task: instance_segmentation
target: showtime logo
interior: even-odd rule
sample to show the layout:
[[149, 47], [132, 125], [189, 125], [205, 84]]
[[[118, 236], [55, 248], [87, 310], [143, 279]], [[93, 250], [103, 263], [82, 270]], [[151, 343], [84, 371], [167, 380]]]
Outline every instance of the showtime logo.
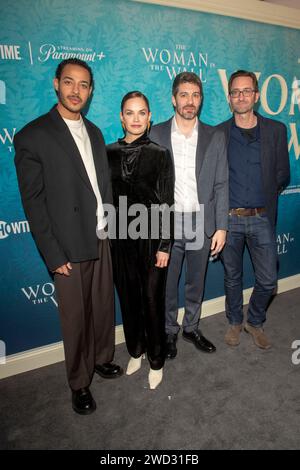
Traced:
[[196, 50], [192, 50], [186, 45], [177, 44], [174, 50], [165, 48], [161, 49], [148, 47], [149, 48], [142, 47], [141, 49], [145, 59], [149, 65], [151, 71], [158, 72], [166, 71], [170, 79], [173, 80], [177, 74], [186, 71], [197, 73], [204, 84], [207, 80], [207, 69], [215, 67], [215, 64], [209, 61], [208, 53], [203, 51]]
[[282, 255], [287, 253], [289, 248], [289, 245], [294, 242], [294, 237], [289, 233], [281, 233], [283, 234], [278, 234], [277, 237], [276, 241], [277, 243], [277, 251], [278, 255]]
[[21, 290], [25, 296], [32, 304], [37, 305], [43, 304], [51, 302], [57, 307], [58, 305], [56, 300], [54, 296], [55, 290], [54, 283], [49, 282], [41, 284], [34, 286], [23, 287]]
[[31, 232], [30, 231], [30, 229], [29, 224], [27, 220], [23, 221], [18, 221], [9, 223], [4, 221], [0, 221], [0, 240], [6, 238], [11, 235], [18, 235]]
[[0, 44], [0, 59], [3, 60], [22, 60], [22, 58], [20, 55], [20, 47], [22, 46], [16, 45], [10, 45]]
[[5, 105], [6, 103], [6, 86], [4, 81], [0, 80], [0, 104]]

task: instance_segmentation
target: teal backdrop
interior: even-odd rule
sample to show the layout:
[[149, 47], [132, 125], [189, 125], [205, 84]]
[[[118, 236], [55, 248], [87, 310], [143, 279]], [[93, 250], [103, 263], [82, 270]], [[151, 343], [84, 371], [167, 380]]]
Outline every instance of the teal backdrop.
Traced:
[[[226, 80], [233, 71], [241, 68], [253, 70], [258, 74], [262, 97], [259, 110], [263, 115], [282, 121], [287, 125], [290, 144], [291, 184], [280, 197], [277, 236], [279, 260], [279, 279], [300, 273], [300, 173], [299, 164], [300, 144], [299, 92], [300, 66], [300, 30], [211, 14], [122, 0], [34, 0], [0, 0], [0, 206], [0, 279], [1, 311], [0, 338], [6, 345], [6, 353], [11, 354], [56, 342], [61, 339], [59, 322], [53, 282], [33, 242], [20, 200], [14, 165], [13, 136], [25, 124], [49, 110], [56, 101], [52, 83], [56, 67], [60, 61], [73, 55], [89, 62], [95, 74], [95, 89], [87, 117], [101, 128], [108, 144], [123, 135], [119, 120], [119, 108], [122, 95], [133, 89], [139, 89], [149, 97], [155, 124], [172, 116], [171, 85], [175, 74], [184, 70], [194, 71], [202, 77], [204, 88], [204, 102], [201, 118], [204, 122], [214, 125], [230, 117], [226, 96]], [[222, 263], [210, 261], [205, 294], [205, 300], [224, 295]], [[252, 266], [246, 255], [245, 265], [244, 288], [251, 287], [253, 280]], [[122, 322], [117, 302], [116, 323]], [[180, 296], [181, 306], [184, 302], [182, 278]]]

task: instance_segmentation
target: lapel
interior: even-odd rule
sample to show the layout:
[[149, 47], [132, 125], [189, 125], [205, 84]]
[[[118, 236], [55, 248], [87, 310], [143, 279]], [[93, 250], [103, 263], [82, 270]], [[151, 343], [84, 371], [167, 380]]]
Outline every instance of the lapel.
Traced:
[[269, 139], [268, 130], [266, 124], [266, 120], [258, 113], [256, 113], [258, 121], [259, 126], [260, 138], [260, 150], [261, 162], [261, 166], [263, 177], [263, 181], [266, 181], [268, 174], [268, 167], [267, 169], [269, 159], [268, 158], [268, 149], [270, 148], [268, 144], [268, 137]]
[[172, 119], [174, 118], [172, 118], [165, 122], [165, 123], [162, 129], [161, 137], [161, 141], [160, 144], [165, 147], [170, 151], [173, 162], [174, 165], [174, 156], [172, 146], [171, 134], [172, 128]]
[[198, 121], [198, 136], [196, 154], [196, 165], [195, 169], [196, 177], [197, 178], [200, 174], [204, 159], [206, 151], [211, 139], [211, 135], [205, 130], [204, 126], [201, 121]]
[[223, 123], [221, 126], [221, 127], [223, 130], [225, 135], [225, 139], [226, 147], [227, 148], [229, 144], [231, 128], [233, 120], [233, 117]]
[[50, 111], [50, 117], [54, 126], [51, 127], [50, 131], [53, 131], [55, 138], [68, 156], [71, 160], [72, 165], [73, 165], [80, 176], [89, 189], [93, 192], [93, 190], [78, 148], [66, 124], [60, 115], [55, 106]]
[[[198, 122], [198, 134], [196, 154], [196, 164], [195, 169], [196, 179], [199, 176], [203, 163], [206, 150], [210, 142], [210, 137], [209, 133], [205, 130], [204, 126], [200, 120]], [[164, 126], [163, 131], [161, 135], [161, 144], [169, 149], [170, 149], [172, 158], [174, 165], [174, 157], [172, 147], [171, 135], [172, 127], [172, 118], [166, 122]]]
[[95, 129], [91, 125], [89, 121], [83, 118], [90, 140], [94, 163], [96, 174], [100, 194], [103, 194], [103, 183], [104, 185], [103, 176], [103, 170], [102, 163], [103, 159], [98, 157], [103, 155], [103, 148], [100, 144], [99, 137], [95, 131]]

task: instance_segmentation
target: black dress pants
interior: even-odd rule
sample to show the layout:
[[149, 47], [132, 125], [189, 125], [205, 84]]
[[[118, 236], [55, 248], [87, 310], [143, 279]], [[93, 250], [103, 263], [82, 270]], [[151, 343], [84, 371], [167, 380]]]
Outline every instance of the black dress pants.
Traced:
[[125, 240], [112, 240], [112, 247], [114, 278], [121, 306], [125, 338], [128, 351], [131, 356], [137, 358], [146, 351], [151, 368], [157, 370], [163, 367], [165, 358], [165, 334], [164, 329], [165, 317], [164, 313], [165, 291], [167, 268], [155, 268], [156, 256], [159, 240], [127, 239]]

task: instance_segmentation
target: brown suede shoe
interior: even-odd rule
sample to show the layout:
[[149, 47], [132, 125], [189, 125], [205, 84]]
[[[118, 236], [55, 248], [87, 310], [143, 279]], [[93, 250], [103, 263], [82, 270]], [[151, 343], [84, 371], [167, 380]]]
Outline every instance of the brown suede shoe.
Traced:
[[252, 326], [248, 323], [246, 323], [244, 329], [247, 333], [251, 334], [252, 337], [254, 342], [259, 348], [264, 349], [268, 349], [272, 346], [270, 342], [266, 336], [263, 330], [263, 328], [256, 328]]
[[228, 329], [225, 335], [225, 341], [227, 345], [232, 346], [238, 346], [240, 342], [240, 334], [242, 329], [242, 325], [231, 325]]

